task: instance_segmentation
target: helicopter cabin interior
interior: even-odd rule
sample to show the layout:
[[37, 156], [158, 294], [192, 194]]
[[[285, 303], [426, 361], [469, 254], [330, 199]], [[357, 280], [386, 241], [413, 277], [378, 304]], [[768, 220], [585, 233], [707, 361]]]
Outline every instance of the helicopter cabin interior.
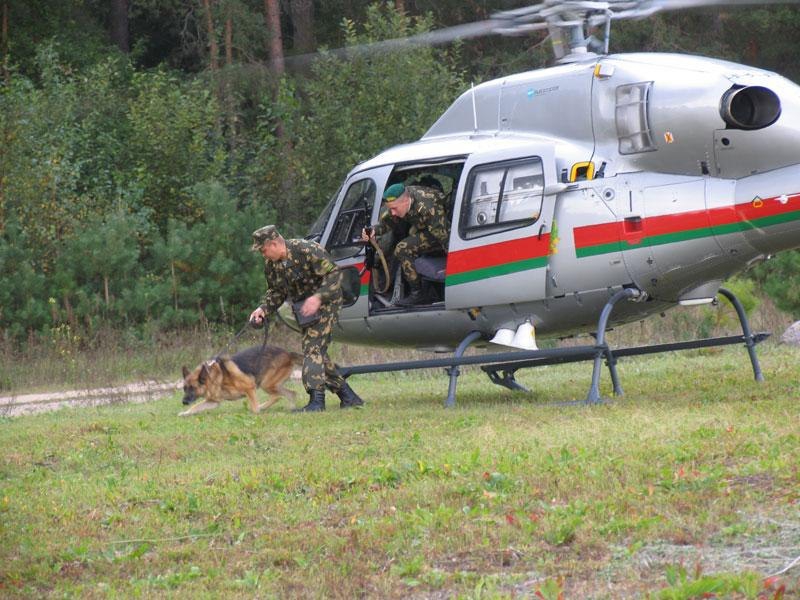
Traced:
[[[354, 303], [360, 298], [367, 297], [367, 314], [373, 315], [444, 308], [447, 257], [443, 251], [420, 255], [413, 263], [422, 282], [423, 302], [412, 306], [404, 306], [402, 301], [410, 291], [393, 252], [395, 245], [409, 234], [409, 226], [399, 220], [392, 231], [378, 238], [378, 244], [386, 262], [385, 267], [378, 256], [370, 256], [370, 247], [361, 240], [362, 229], [377, 222], [387, 209], [381, 201], [384, 190], [395, 183], [402, 183], [406, 186], [422, 186], [434, 189], [450, 225], [450, 249], [452, 253], [453, 243], [477, 247], [512, 230], [529, 226], [538, 220], [543, 199], [544, 171], [541, 157], [535, 156], [471, 165], [465, 156], [390, 165], [353, 175], [347, 182], [324, 245], [344, 271], [345, 305]], [[461, 203], [456, 196], [462, 187], [464, 191]], [[371, 269], [371, 276], [365, 276], [365, 269]]]
[[[378, 186], [374, 177], [365, 177], [349, 182], [325, 247], [339, 264], [345, 265], [352, 259], [360, 256], [363, 262], [365, 252], [369, 253], [361, 239], [361, 230], [377, 221], [387, 210], [381, 201], [384, 189], [396, 183], [401, 183], [407, 186], [419, 186], [434, 189], [440, 206], [452, 223], [454, 199], [464, 165], [464, 156], [439, 160], [434, 163], [397, 164], [389, 173], [384, 185]], [[419, 256], [415, 261], [415, 267], [420, 275], [425, 302], [415, 307], [402, 307], [399, 303], [408, 290], [399, 265], [392, 255], [396, 244], [410, 234], [409, 225], [399, 220], [391, 231], [378, 238], [378, 245], [386, 260], [386, 268], [382, 270], [379, 258], [375, 257], [369, 287], [369, 313], [394, 312], [441, 307], [444, 301], [444, 286], [446, 257], [444, 252], [436, 252]], [[353, 299], [356, 283], [354, 274], [345, 272], [345, 300]]]

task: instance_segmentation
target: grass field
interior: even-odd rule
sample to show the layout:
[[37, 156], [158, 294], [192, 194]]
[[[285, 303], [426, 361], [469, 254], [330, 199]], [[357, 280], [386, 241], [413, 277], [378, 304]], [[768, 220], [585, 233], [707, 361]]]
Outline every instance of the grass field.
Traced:
[[[800, 565], [771, 578], [800, 554], [800, 352], [769, 342], [759, 348], [767, 382], [756, 385], [743, 347], [622, 360], [618, 365], [627, 396], [597, 407], [558, 407], [547, 403], [585, 397], [591, 373], [590, 363], [521, 371], [518, 378], [535, 392], [521, 395], [491, 385], [480, 371], [468, 368], [460, 379], [457, 408], [442, 408], [448, 380], [440, 371], [354, 377], [350, 383], [368, 402], [362, 411], [340, 411], [330, 396], [324, 415], [293, 415], [283, 401], [268, 413], [252, 417], [239, 401], [193, 418], [181, 420], [179, 394], [148, 404], [72, 410], [0, 421], [0, 594], [4, 597], [106, 597], [547, 598], [785, 598], [800, 596]], [[611, 393], [606, 372], [602, 392]]]

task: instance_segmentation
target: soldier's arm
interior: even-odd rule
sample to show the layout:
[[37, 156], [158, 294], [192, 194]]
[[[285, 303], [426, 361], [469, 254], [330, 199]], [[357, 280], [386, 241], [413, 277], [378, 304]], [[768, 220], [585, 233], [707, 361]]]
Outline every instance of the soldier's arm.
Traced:
[[288, 294], [283, 282], [279, 281], [275, 274], [269, 268], [265, 268], [265, 272], [268, 288], [264, 296], [260, 306], [267, 317], [275, 313], [285, 300]]
[[440, 229], [448, 238], [451, 228], [451, 224], [445, 209], [442, 205], [436, 204], [434, 207], [434, 216], [432, 220], [431, 226]]
[[318, 295], [323, 303], [328, 302], [338, 296], [341, 285], [341, 272], [338, 267], [321, 247], [317, 246], [312, 251], [310, 257], [312, 269], [316, 274], [322, 277], [322, 283], [314, 295]]
[[391, 231], [394, 223], [394, 218], [388, 210], [382, 213], [379, 220], [377, 224], [373, 226], [373, 231], [376, 237], [379, 237]]

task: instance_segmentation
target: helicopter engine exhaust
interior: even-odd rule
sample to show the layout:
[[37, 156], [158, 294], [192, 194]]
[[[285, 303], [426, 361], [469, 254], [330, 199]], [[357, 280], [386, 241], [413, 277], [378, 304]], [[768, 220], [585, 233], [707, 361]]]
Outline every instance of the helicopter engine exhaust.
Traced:
[[721, 116], [730, 129], [752, 130], [762, 129], [771, 125], [778, 119], [781, 113], [781, 103], [779, 97], [771, 90], [762, 86], [748, 86], [734, 85], [721, 97], [720, 112]]

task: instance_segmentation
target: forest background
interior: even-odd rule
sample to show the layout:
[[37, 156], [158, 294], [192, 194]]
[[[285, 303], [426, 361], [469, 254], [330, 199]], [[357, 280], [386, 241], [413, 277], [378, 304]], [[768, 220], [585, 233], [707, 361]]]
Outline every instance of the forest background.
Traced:
[[[525, 5], [511, 1], [409, 0], [380, 3], [347, 0], [0, 0], [0, 343], [26, 347], [66, 330], [89, 343], [97, 333], [110, 328], [143, 338], [199, 324], [240, 324], [264, 292], [260, 257], [248, 251], [251, 231], [265, 223], [277, 223], [285, 234], [303, 236], [351, 167], [387, 147], [418, 139], [450, 103], [471, 84], [551, 63], [549, 43], [539, 34], [518, 38], [484, 37], [437, 47], [416, 47], [390, 53], [340, 54], [327, 51], [484, 19], [494, 11]], [[614, 25], [610, 51], [673, 51], [707, 55], [765, 68], [799, 81], [800, 9], [789, 5], [761, 8], [681, 11]], [[800, 310], [800, 253], [787, 252], [748, 274], [752, 286], [763, 288], [784, 311]]]

